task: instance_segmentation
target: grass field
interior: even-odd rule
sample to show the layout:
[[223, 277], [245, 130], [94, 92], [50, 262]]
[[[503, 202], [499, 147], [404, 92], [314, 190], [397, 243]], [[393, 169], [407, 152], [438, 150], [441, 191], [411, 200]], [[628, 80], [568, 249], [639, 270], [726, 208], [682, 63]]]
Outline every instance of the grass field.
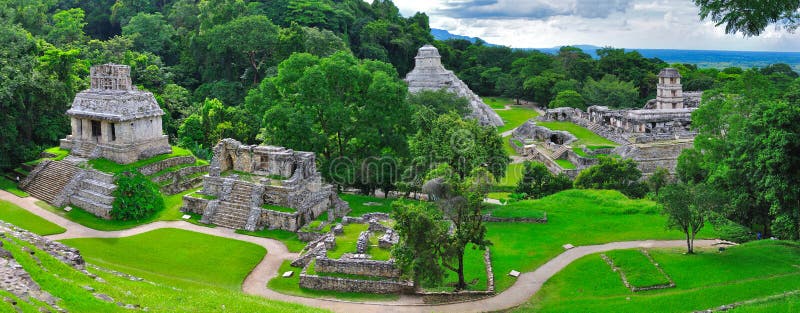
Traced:
[[157, 212], [151, 217], [140, 220], [107, 220], [96, 216], [80, 208], [74, 207], [69, 213], [62, 209], [54, 207], [42, 201], [37, 201], [36, 204], [41, 207], [68, 219], [72, 221], [93, 229], [109, 231], [129, 229], [141, 225], [160, 220], [180, 220], [184, 213], [180, 211], [183, 195], [189, 194], [197, 191], [199, 189], [191, 189], [175, 195], [167, 196], [163, 196], [165, 207], [162, 211]]
[[245, 242], [176, 229], [160, 229], [133, 236], [121, 238], [91, 238], [62, 240], [65, 244], [79, 249], [88, 262], [146, 278], [179, 286], [187, 284], [205, 285], [235, 290], [239, 290], [244, 279], [267, 252], [263, 247]]
[[[85, 274], [65, 265], [47, 253], [29, 245], [10, 238], [2, 238], [3, 248], [14, 254], [14, 259], [19, 262], [41, 288], [59, 299], [58, 306], [70, 312], [132, 312], [119, 306], [114, 302], [106, 302], [95, 297], [85, 286], [93, 288], [94, 292], [108, 295], [116, 301], [127, 304], [134, 304], [151, 312], [272, 312], [322, 312], [326, 310], [246, 295], [238, 289], [229, 289], [192, 284], [177, 286], [158, 280], [146, 281], [137, 281], [115, 275], [105, 270], [100, 270], [88, 265], [87, 270], [105, 281], [101, 282]], [[11, 294], [0, 290], [0, 295], [17, 302], [17, 306], [25, 312], [40, 312], [41, 303], [37, 305], [31, 305]], [[6, 301], [0, 301], [0, 312], [18, 312]], [[33, 250], [35, 254], [23, 251], [22, 246]], [[185, 267], [190, 267], [195, 263], [205, 263], [189, 261]], [[128, 259], [136, 259], [134, 254]]]
[[0, 176], [0, 189], [4, 190], [15, 195], [19, 197], [27, 197], [30, 195], [18, 188], [17, 184], [13, 181], [6, 178], [2, 176]]
[[[509, 156], [515, 156], [519, 154], [516, 151], [511, 145], [510, 139], [511, 135], [502, 138], [503, 142], [503, 145], [504, 149]], [[516, 144], [521, 145], [522, 145], [522, 143], [515, 139]]]
[[576, 169], [576, 167], [573, 163], [568, 160], [562, 159], [556, 159], [558, 160], [554, 160], [559, 166], [565, 169]]
[[778, 299], [759, 303], [741, 306], [728, 311], [728, 312], [739, 313], [763, 313], [786, 312], [800, 312], [800, 294], [795, 294]]
[[368, 230], [369, 224], [364, 224], [352, 224], [344, 225], [343, 230], [343, 235], [336, 235], [336, 244], [335, 248], [327, 251], [327, 256], [332, 259], [338, 259], [345, 253], [356, 253], [356, 243], [361, 232]]
[[[619, 241], [654, 239], [683, 239], [683, 233], [665, 229], [666, 218], [658, 213], [654, 202], [646, 200], [630, 200], [617, 191], [603, 190], [567, 190], [541, 199], [521, 201], [506, 207], [510, 211], [502, 214], [525, 215], [543, 211], [547, 213], [548, 224], [512, 223], [487, 223], [487, 238], [493, 242], [492, 251], [492, 259], [498, 292], [507, 289], [516, 280], [507, 274], [512, 270], [527, 272], [533, 270], [564, 251], [561, 246], [568, 243], [576, 246], [598, 244]], [[714, 234], [711, 227], [706, 227], [698, 234], [698, 238], [713, 238]]]
[[507, 167], [505, 176], [497, 182], [497, 186], [506, 187], [510, 186], [515, 187], [522, 178], [524, 170], [524, 164], [520, 163], [510, 164]]
[[638, 249], [630, 250], [618, 250], [605, 253], [613, 262], [616, 267], [625, 274], [626, 278], [631, 285], [635, 287], [647, 287], [659, 285], [669, 284], [669, 279], [657, 269], [653, 263]]
[[482, 100], [493, 109], [503, 109], [506, 105], [510, 105], [514, 104], [514, 100], [512, 99], [500, 97], [482, 97]]
[[498, 128], [497, 131], [500, 132], [504, 132], [515, 128], [521, 125], [530, 119], [538, 116], [539, 115], [537, 111], [531, 108], [523, 107], [513, 107], [509, 110], [495, 110], [499, 116], [503, 119], [505, 125]]
[[563, 122], [556, 121], [552, 122], [537, 122], [537, 125], [546, 127], [552, 130], [567, 131], [574, 135], [578, 140], [571, 145], [576, 146], [585, 145], [590, 148], [595, 147], [616, 147], [618, 144], [594, 133], [588, 129], [570, 122]]
[[19, 227], [30, 231], [39, 235], [49, 235], [62, 233], [67, 230], [42, 218], [29, 212], [26, 210], [12, 203], [6, 201], [0, 200], [0, 220], [13, 224]]
[[299, 252], [305, 247], [307, 243], [299, 240], [297, 234], [293, 232], [288, 231], [279, 229], [272, 230], [268, 229], [264, 229], [264, 230], [253, 232], [242, 230], [235, 230], [236, 233], [259, 237], [269, 238], [278, 240], [284, 243], [287, 247], [290, 252]]
[[[778, 294], [800, 288], [800, 268], [797, 263], [800, 258], [800, 244], [776, 241], [759, 241], [732, 247], [721, 253], [713, 249], [700, 250], [697, 255], [684, 255], [681, 248], [650, 250], [652, 256], [673, 279], [676, 284], [675, 288], [634, 293], [624, 287], [619, 278], [597, 254], [589, 255], [574, 262], [548, 281], [537, 294], [516, 311], [523, 312], [573, 312], [578, 308], [583, 312], [634, 312], [651, 311], [688, 312], [713, 308], [721, 305]], [[784, 301], [743, 308], [736, 312], [794, 312], [786, 309], [793, 305], [797, 308], [797, 298]]]

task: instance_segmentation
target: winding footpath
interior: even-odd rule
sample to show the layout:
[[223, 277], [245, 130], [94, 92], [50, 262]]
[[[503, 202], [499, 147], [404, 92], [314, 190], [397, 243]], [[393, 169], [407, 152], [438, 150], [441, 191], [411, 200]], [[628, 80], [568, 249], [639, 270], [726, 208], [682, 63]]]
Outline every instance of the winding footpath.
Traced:
[[[77, 238], [115, 238], [131, 236], [162, 228], [174, 228], [253, 243], [267, 249], [267, 254], [245, 279], [242, 288], [245, 293], [256, 295], [271, 299], [296, 303], [329, 309], [336, 312], [479, 312], [504, 310], [520, 305], [532, 297], [546, 281], [575, 260], [590, 254], [618, 249], [683, 247], [687, 242], [680, 240], [654, 241], [654, 240], [619, 242], [597, 245], [575, 247], [562, 253], [532, 272], [523, 273], [510, 288], [490, 298], [468, 302], [440, 305], [427, 305], [422, 303], [421, 298], [414, 296], [402, 296], [399, 300], [382, 302], [359, 302], [325, 299], [307, 298], [282, 294], [271, 290], [266, 287], [268, 281], [275, 276], [282, 262], [297, 257], [296, 253], [290, 253], [284, 244], [276, 240], [237, 234], [234, 230], [220, 227], [214, 228], [205, 227], [182, 221], [159, 221], [120, 231], [100, 231], [88, 228], [42, 208], [35, 204], [36, 199], [31, 197], [21, 198], [0, 189], [0, 199], [8, 201], [66, 229], [66, 232], [45, 237], [54, 240]], [[711, 240], [696, 240], [695, 247], [710, 247], [717, 241]]]

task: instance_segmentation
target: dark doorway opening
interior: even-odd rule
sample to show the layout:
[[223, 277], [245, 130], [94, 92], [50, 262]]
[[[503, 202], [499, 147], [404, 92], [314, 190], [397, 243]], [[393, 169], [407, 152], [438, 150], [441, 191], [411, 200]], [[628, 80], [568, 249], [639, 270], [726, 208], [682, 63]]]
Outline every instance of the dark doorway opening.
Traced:
[[101, 126], [101, 122], [99, 121], [91, 121], [92, 135], [94, 137], [100, 137], [102, 134]]

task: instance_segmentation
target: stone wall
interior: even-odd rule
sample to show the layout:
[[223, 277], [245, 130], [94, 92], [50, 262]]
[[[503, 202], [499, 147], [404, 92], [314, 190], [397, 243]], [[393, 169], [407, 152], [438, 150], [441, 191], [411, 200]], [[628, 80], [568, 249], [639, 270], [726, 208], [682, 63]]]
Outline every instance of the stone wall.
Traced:
[[179, 157], [170, 158], [151, 164], [138, 168], [139, 172], [146, 176], [152, 175], [162, 170], [172, 167], [185, 164], [194, 164], [196, 161], [195, 157], [191, 156], [185, 156]]
[[639, 168], [645, 176], [652, 174], [659, 167], [667, 169], [671, 173], [675, 173], [675, 168], [677, 164], [677, 158], [684, 149], [690, 149], [693, 145], [693, 141], [680, 141], [664, 142], [649, 144], [635, 144], [619, 147], [613, 151], [614, 153], [624, 158], [632, 159], [637, 162]]
[[527, 223], [531, 223], [546, 224], [548, 220], [545, 212], [545, 216], [541, 218], [533, 218], [517, 217], [513, 218], [499, 217], [492, 216], [489, 214], [483, 215], [483, 222], [510, 222]]
[[292, 213], [275, 211], [266, 209], [261, 209], [260, 220], [257, 225], [261, 228], [267, 227], [271, 229], [280, 229], [295, 232], [301, 227], [298, 220], [298, 213], [296, 212]]
[[344, 278], [309, 275], [303, 271], [300, 275], [300, 279], [299, 283], [300, 287], [317, 290], [330, 290], [342, 292], [354, 292], [384, 294], [403, 294], [412, 293], [414, 289], [413, 283], [409, 281], [377, 280], [370, 280], [348, 279]]
[[316, 257], [315, 269], [317, 272], [338, 273], [368, 276], [373, 276], [389, 278], [400, 278], [400, 271], [395, 265], [394, 261], [380, 261], [364, 259], [331, 259], [324, 257]]
[[204, 213], [209, 202], [209, 200], [200, 198], [193, 197], [189, 195], [185, 195], [183, 198], [183, 205], [180, 210], [183, 212], [196, 214], [201, 215]]

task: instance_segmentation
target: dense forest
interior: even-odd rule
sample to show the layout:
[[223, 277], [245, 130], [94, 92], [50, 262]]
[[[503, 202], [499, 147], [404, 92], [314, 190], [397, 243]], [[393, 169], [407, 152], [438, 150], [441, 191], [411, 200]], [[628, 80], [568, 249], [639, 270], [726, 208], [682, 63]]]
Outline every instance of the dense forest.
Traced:
[[[266, 143], [317, 152], [325, 178], [367, 190], [400, 188], [397, 175], [406, 174], [409, 181], [419, 181], [424, 174], [414, 170], [426, 160], [463, 157], [431, 148], [451, 131], [470, 130], [482, 144], [470, 154], [469, 162], [492, 165], [495, 177], [503, 176], [506, 162], [496, 134], [484, 133], [469, 122], [455, 120], [449, 111], [463, 111], [465, 104], [443, 93], [410, 97], [401, 79], [412, 67], [417, 48], [432, 42], [440, 51], [444, 63], [481, 96], [505, 96], [549, 107], [603, 105], [622, 108], [639, 107], [654, 97], [658, 70], [670, 66], [680, 69], [685, 90], [741, 90], [756, 81], [763, 82], [759, 90], [776, 100], [795, 96], [799, 87], [797, 75], [787, 64], [775, 64], [759, 69], [726, 68], [722, 69], [699, 68], [690, 64], [668, 64], [656, 58], [646, 58], [637, 52], [611, 48], [599, 49], [597, 59], [575, 47], [563, 47], [556, 55], [461, 40], [434, 41], [426, 14], [420, 13], [404, 18], [392, 1], [332, 0], [176, 0], [0, 0], [0, 92], [0, 169], [7, 170], [35, 157], [44, 148], [53, 146], [70, 131], [66, 112], [76, 92], [87, 88], [89, 66], [109, 62], [130, 65], [137, 88], [151, 91], [167, 114], [163, 123], [172, 143], [192, 150], [199, 157], [210, 158], [210, 149], [220, 138], [231, 137], [247, 143]], [[373, 173], [364, 160], [394, 169], [391, 175]]]

